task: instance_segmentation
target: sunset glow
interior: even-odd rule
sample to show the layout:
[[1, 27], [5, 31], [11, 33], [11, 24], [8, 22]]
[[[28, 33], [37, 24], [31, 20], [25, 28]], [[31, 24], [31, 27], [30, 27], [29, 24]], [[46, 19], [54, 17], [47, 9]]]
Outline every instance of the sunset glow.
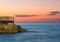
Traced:
[[[51, 22], [60, 21], [60, 0], [0, 0], [0, 16], [14, 16], [14, 21], [27, 22]], [[18, 15], [20, 16], [15, 16]], [[35, 16], [34, 17], [34, 15], [35, 15]]]

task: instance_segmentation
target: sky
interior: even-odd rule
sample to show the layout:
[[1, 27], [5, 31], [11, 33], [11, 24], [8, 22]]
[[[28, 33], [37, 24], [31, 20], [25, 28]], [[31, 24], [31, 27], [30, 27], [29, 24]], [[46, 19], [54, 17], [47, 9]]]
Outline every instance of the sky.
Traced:
[[14, 21], [27, 22], [53, 22], [60, 21], [60, 0], [0, 0], [0, 16], [14, 16]]

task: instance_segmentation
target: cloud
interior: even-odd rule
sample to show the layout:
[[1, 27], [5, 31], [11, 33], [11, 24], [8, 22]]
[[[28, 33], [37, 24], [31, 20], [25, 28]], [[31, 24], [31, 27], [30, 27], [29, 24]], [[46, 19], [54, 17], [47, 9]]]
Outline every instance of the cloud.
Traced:
[[38, 15], [14, 15], [17, 17], [31, 17], [36, 16]]
[[59, 11], [54, 11], [49, 13], [55, 13], [53, 14], [60, 13]]
[[55, 15], [60, 14], [60, 12], [58, 11], [51, 11], [53, 12], [49, 12], [47, 15], [51, 16]]

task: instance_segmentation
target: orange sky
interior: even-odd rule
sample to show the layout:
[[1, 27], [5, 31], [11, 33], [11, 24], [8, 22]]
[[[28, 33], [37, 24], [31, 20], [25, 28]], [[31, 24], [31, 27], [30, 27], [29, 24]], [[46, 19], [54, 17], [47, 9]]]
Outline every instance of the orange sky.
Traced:
[[[60, 21], [60, 0], [0, 0], [0, 16], [14, 16], [15, 18], [14, 22], [15, 21], [34, 21], [32, 22], [37, 21], [43, 22], [42, 21], [44, 22], [45, 20], [45, 22], [48, 21]], [[18, 17], [14, 15], [20, 15], [18, 16], [24, 15], [21, 17]], [[25, 15], [29, 15], [30, 17], [25, 16], [24, 18], [23, 16]], [[30, 16], [31, 15], [37, 15], [35, 16]], [[52, 11], [53, 13], [51, 13]], [[54, 13], [54, 12], [55, 12], [56, 13]]]
[[23, 22], [21, 21], [26, 22], [24, 21], [30, 22], [34, 22], [32, 21], [37, 22], [35, 21], [42, 22], [49, 22], [56, 21], [60, 21], [60, 15], [54, 16], [49, 16], [41, 15], [43, 16], [39, 16], [27, 17], [15, 17], [15, 21], [19, 21]]

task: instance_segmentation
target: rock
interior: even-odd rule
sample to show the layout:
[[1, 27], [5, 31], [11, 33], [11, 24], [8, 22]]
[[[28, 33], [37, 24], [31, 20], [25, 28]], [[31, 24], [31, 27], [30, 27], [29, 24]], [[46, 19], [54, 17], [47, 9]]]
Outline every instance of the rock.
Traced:
[[26, 32], [27, 30], [26, 29], [22, 29], [21, 26], [13, 24], [9, 24], [7, 25], [3, 25], [1, 26], [0, 24], [0, 33], [11, 33], [22, 32]]
[[22, 27], [18, 25], [14, 24], [14, 17], [13, 17], [3, 16], [5, 17], [0, 17], [0, 33], [11, 33], [22, 32], [26, 32], [27, 30], [26, 29], [22, 29]]
[[23, 32], [27, 32], [27, 30], [26, 29], [22, 29], [19, 31]]
[[17, 26], [18, 30], [18, 32], [26, 32], [27, 30], [26, 29], [22, 29], [21, 26]]

